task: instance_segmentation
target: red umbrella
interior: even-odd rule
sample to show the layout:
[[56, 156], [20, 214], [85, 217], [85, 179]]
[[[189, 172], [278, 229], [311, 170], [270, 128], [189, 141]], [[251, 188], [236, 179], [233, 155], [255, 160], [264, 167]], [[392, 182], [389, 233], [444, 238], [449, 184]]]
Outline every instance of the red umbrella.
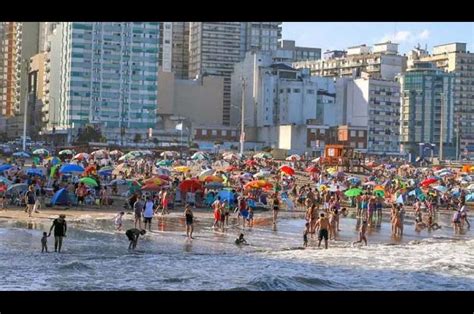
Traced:
[[149, 184], [147, 184], [141, 187], [141, 190], [146, 191], [152, 191], [157, 192], [161, 190], [161, 189], [165, 187], [164, 185], [158, 185], [151, 183]]
[[254, 160], [248, 160], [244, 163], [248, 166], [252, 166], [257, 164], [258, 163]]
[[288, 166], [284, 165], [285, 166], [280, 167], [280, 171], [281, 171], [291, 176], [293, 176], [295, 174], [295, 170], [292, 168]]
[[423, 186], [427, 186], [436, 182], [437, 182], [437, 179], [433, 178], [427, 178], [429, 179], [424, 179], [426, 180], [422, 181], [420, 185]]
[[96, 166], [94, 165], [90, 165], [86, 167], [84, 171], [86, 173], [88, 173], [96, 171]]
[[230, 172], [240, 169], [238, 167], [234, 166], [229, 166], [225, 168], [225, 171]]
[[198, 180], [194, 179], [187, 179], [189, 180], [185, 180], [179, 184], [179, 189], [183, 192], [185, 193], [191, 191], [191, 192], [194, 191], [198, 190], [203, 189], [202, 183]]
[[313, 166], [310, 166], [304, 170], [307, 172], [313, 173], [320, 172], [320, 171], [317, 167]]

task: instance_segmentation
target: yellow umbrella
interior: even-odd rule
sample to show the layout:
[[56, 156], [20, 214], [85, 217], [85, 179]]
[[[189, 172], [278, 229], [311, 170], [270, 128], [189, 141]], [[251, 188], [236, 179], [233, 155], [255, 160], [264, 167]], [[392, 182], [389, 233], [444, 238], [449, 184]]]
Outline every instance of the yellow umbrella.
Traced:
[[318, 187], [319, 191], [324, 191], [328, 189], [329, 188], [325, 185], [321, 185]]
[[186, 166], [177, 166], [179, 167], [174, 167], [174, 169], [175, 171], [184, 173], [185, 172], [189, 172], [190, 170], [190, 168]]
[[328, 168], [326, 171], [330, 174], [332, 174], [336, 172], [337, 171], [336, 167], [331, 167], [333, 168]]

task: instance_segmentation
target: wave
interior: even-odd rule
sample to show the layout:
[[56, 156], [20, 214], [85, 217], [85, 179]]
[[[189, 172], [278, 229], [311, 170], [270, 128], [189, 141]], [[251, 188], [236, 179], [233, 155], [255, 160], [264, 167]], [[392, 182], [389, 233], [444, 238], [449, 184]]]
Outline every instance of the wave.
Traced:
[[84, 263], [76, 261], [68, 263], [67, 263], [60, 266], [59, 267], [60, 270], [80, 270], [78, 271], [87, 270], [93, 270], [94, 268]]
[[247, 290], [270, 291], [280, 290], [283, 291], [310, 290], [317, 290], [340, 289], [345, 286], [334, 281], [313, 277], [291, 276], [275, 276], [265, 275], [251, 281], [246, 286], [233, 288], [229, 290]]

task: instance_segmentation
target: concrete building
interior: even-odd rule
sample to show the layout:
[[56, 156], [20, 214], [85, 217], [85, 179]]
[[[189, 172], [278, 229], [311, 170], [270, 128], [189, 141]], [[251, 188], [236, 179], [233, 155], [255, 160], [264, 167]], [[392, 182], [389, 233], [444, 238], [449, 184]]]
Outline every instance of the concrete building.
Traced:
[[39, 22], [1, 22], [0, 31], [1, 50], [0, 63], [0, 87], [0, 101], [2, 110], [2, 114], [6, 117], [7, 135], [10, 138], [16, 138], [22, 135], [23, 131], [23, 116], [28, 93], [28, 73], [29, 59], [34, 55], [38, 53], [39, 31]]
[[50, 64], [45, 71], [50, 71], [48, 96], [50, 100], [48, 115], [48, 130], [57, 129], [67, 129], [70, 141], [77, 131], [89, 124], [100, 127], [102, 134], [109, 142], [124, 143], [133, 139], [137, 133], [143, 138], [147, 137], [150, 129], [156, 127], [156, 116], [158, 89], [159, 22], [60, 22], [50, 37], [51, 42], [50, 53]]
[[216, 151], [220, 149], [237, 149], [239, 145], [240, 133], [240, 128], [235, 126], [227, 126], [212, 124], [207, 125], [201, 125], [193, 127], [193, 142], [198, 144], [200, 150], [211, 151]]
[[462, 152], [468, 151], [474, 151], [474, 53], [467, 51], [466, 43], [451, 43], [433, 47], [433, 54], [429, 56], [423, 56], [418, 59], [421, 61], [427, 61], [435, 63], [436, 67], [448, 73], [453, 73], [455, 77], [454, 82], [453, 100], [454, 102], [454, 114], [453, 119], [459, 122], [459, 126], [460, 132], [459, 136], [460, 140], [460, 148]]
[[224, 78], [220, 76], [205, 76], [195, 80], [186, 80], [176, 79], [175, 74], [171, 72], [165, 73], [160, 71], [158, 80], [159, 106], [157, 112], [159, 116], [158, 129], [165, 129], [174, 128], [176, 123], [176, 118], [173, 123], [169, 120], [174, 117], [182, 117], [193, 125], [211, 125], [222, 124], [222, 112], [223, 94]]
[[291, 40], [281, 40], [280, 43], [279, 49], [291, 51], [292, 55], [292, 61], [295, 62], [310, 60], [317, 60], [321, 59], [321, 48], [303, 47], [296, 46], [295, 41]]
[[159, 56], [160, 70], [166, 72], [174, 72], [177, 79], [187, 79], [189, 69], [188, 65], [189, 53], [189, 22], [164, 22], [160, 24], [160, 48]]
[[45, 59], [46, 53], [44, 52], [33, 56], [30, 60], [28, 84], [28, 115], [27, 122], [28, 130], [27, 134], [34, 140], [40, 138], [40, 132], [44, 127], [43, 111], [44, 97], [45, 73]]
[[329, 115], [330, 110], [323, 107], [328, 104], [333, 105], [326, 97], [334, 101], [335, 92], [333, 80], [329, 78], [311, 77], [302, 71], [297, 70], [284, 63], [274, 61], [280, 57], [279, 50], [275, 52], [248, 52], [244, 60], [235, 65], [232, 77], [232, 105], [231, 125], [241, 125], [242, 83], [242, 77], [245, 82], [245, 91], [243, 96], [245, 101], [244, 120], [246, 132], [246, 141], [264, 143], [264, 145], [277, 147], [279, 142], [279, 125], [305, 125], [309, 119], [317, 119], [319, 113], [324, 115], [325, 109]]
[[272, 51], [277, 50], [278, 46], [278, 42], [281, 38], [282, 28], [281, 29], [282, 22], [241, 22], [241, 60], [245, 57], [246, 52], [251, 51]]
[[408, 69], [407, 72], [399, 77], [401, 89], [400, 141], [404, 152], [414, 155], [418, 155], [420, 143], [428, 143], [437, 145], [435, 151], [439, 150], [441, 124], [443, 120], [443, 129], [444, 157], [451, 157], [455, 156], [454, 138], [454, 91], [455, 79], [454, 75], [444, 72], [436, 68], [432, 63], [428, 62], [415, 61], [414, 66]]
[[334, 51], [325, 53], [325, 59], [321, 60], [294, 62], [293, 66], [298, 69], [302, 68], [306, 68], [310, 69], [312, 75], [327, 77], [346, 77], [359, 78], [365, 72], [375, 79], [394, 80], [395, 76], [405, 71], [406, 67], [406, 57], [398, 54], [398, 44], [388, 42], [384, 43], [376, 44], [372, 47], [362, 45], [348, 48], [346, 53], [339, 51]]
[[368, 131], [367, 148], [367, 152], [372, 153], [380, 154], [387, 153], [400, 153], [399, 139], [400, 120], [400, 86], [398, 82], [392, 81], [379, 80], [368, 78], [361, 78], [349, 81], [347, 85], [346, 104], [345, 110], [346, 114], [343, 124], [354, 126], [366, 127]]

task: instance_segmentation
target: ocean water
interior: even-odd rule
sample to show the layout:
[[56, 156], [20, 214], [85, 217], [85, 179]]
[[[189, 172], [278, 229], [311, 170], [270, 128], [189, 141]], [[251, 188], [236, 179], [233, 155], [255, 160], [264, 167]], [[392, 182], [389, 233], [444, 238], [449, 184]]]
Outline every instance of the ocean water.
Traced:
[[[357, 240], [356, 220], [351, 218], [341, 218], [341, 230], [337, 241], [330, 241], [328, 250], [318, 249], [316, 240], [310, 240], [310, 248], [302, 249], [302, 237], [305, 221], [299, 218], [279, 220], [277, 230], [272, 230], [271, 224], [264, 223], [244, 232], [250, 246], [237, 246], [233, 242], [241, 230], [234, 226], [223, 232], [214, 232], [210, 227], [213, 223], [209, 220], [198, 220], [194, 240], [187, 240], [184, 234], [184, 219], [168, 216], [153, 223], [154, 231], [139, 239], [137, 251], [128, 251], [128, 240], [123, 232], [114, 232], [112, 219], [95, 221], [88, 217], [68, 222], [69, 232], [63, 243], [63, 253], [42, 254], [40, 242], [42, 231], [49, 230], [49, 224], [36, 223], [0, 222], [0, 290], [235, 290], [474, 290], [474, 240], [470, 231], [456, 236], [449, 224], [449, 217], [440, 218], [442, 229], [429, 233], [425, 231], [416, 233], [412, 224], [407, 222], [402, 240], [391, 239], [390, 225], [385, 222], [368, 233], [369, 246], [352, 246], [351, 242]], [[48, 242], [49, 250], [54, 250], [54, 238], [50, 237]], [[131, 219], [127, 216], [125, 228], [133, 227]]]

